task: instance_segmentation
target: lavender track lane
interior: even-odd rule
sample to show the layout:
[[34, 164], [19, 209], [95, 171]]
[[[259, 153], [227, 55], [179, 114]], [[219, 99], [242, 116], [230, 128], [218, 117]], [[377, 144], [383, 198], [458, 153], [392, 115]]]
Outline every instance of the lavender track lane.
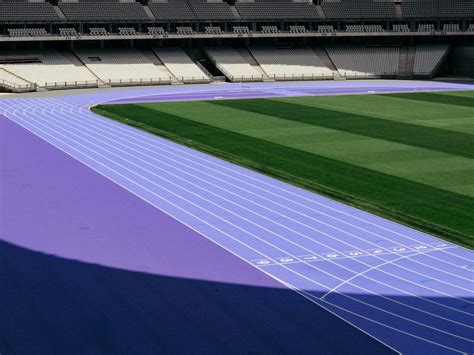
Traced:
[[[432, 353], [469, 353], [473, 351], [474, 309], [472, 252], [422, 233], [204, 154], [92, 114], [88, 109], [94, 103], [206, 99], [222, 98], [341, 94], [346, 93], [432, 91], [441, 90], [471, 90], [474, 86], [431, 82], [374, 81], [370, 82], [337, 82], [173, 87], [99, 93], [57, 98], [0, 100], [0, 113], [32, 132], [180, 222], [298, 293], [314, 304], [317, 309], [324, 308], [397, 351]], [[215, 250], [206, 254], [206, 258], [214, 259]], [[153, 255], [155, 247], [151, 246], [149, 252]], [[309, 328], [322, 326], [317, 322]], [[288, 333], [288, 341], [295, 339]]]
[[[329, 352], [349, 352], [355, 347], [368, 349], [372, 353], [389, 353], [387, 348], [324, 310], [319, 309], [279, 283], [157, 209], [108, 180], [7, 119], [0, 117], [2, 176], [1, 204], [7, 211], [1, 213], [0, 244], [0, 314], [0, 354], [77, 354], [184, 353], [268, 353], [268, 343], [283, 353], [309, 353], [316, 347]], [[315, 322], [327, 326], [314, 327]]]

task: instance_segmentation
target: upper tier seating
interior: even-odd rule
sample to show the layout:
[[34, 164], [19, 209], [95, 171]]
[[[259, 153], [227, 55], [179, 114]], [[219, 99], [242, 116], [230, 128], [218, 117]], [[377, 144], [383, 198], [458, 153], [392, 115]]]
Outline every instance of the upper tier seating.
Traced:
[[342, 19], [351, 18], [393, 18], [396, 14], [394, 2], [393, 0], [321, 0], [321, 5], [325, 13], [327, 18], [338, 18]]
[[163, 20], [195, 20], [196, 17], [193, 11], [189, 5], [187, 1], [179, 0], [153, 0], [147, 4], [156, 19]]
[[218, 69], [231, 81], [263, 81], [263, 75], [241, 56], [234, 48], [228, 47], [215, 47], [213, 48], [206, 48], [206, 52], [208, 56], [215, 64]]
[[197, 19], [204, 20], [231, 20], [235, 19], [234, 15], [231, 10], [229, 4], [221, 0], [214, 0], [210, 1], [204, 0], [189, 0], [189, 5], [195, 15]]
[[122, 82], [134, 82], [139, 83], [140, 81], [147, 82], [153, 81], [154, 82], [170, 82], [171, 80], [168, 71], [164, 67], [162, 68], [150, 62], [142, 53], [135, 49], [79, 49], [75, 51], [83, 63], [98, 77], [105, 82], [109, 82], [112, 84], [119, 84]]
[[136, 21], [140, 20], [145, 21], [149, 19], [142, 5], [133, 0], [128, 2], [121, 2], [118, 0], [60, 0], [59, 6], [68, 20], [85, 21]]
[[61, 86], [75, 86], [76, 82], [81, 83], [87, 81], [91, 83], [96, 83], [97, 79], [83, 66], [79, 66], [72, 62], [65, 56], [58, 52], [53, 50], [18, 50], [14, 51], [0, 51], [0, 57], [5, 57], [12, 56], [17, 57], [22, 55], [29, 58], [33, 56], [37, 58], [36, 62], [28, 63], [0, 64], [0, 66], [24, 79], [41, 87], [50, 86], [48, 87]]
[[470, 18], [474, 18], [474, 1], [470, 0], [402, 0], [401, 4], [402, 16], [408, 18], [427, 18], [444, 17]]
[[182, 49], [177, 47], [171, 48], [164, 47], [162, 48], [153, 48], [153, 50], [158, 57], [168, 70], [179, 80], [183, 82], [210, 82], [209, 78], [194, 62]]
[[53, 6], [43, 0], [0, 0], [0, 22], [54, 22], [62, 20], [55, 11]]
[[252, 1], [244, 0], [237, 0], [235, 5], [243, 20], [244, 19], [250, 20], [269, 19], [312, 19], [319, 18], [315, 5], [311, 1], [305, 2], [294, 2], [291, 0], [256, 0]]
[[303, 79], [311, 79], [321, 77], [333, 78], [333, 72], [328, 68], [324, 64], [315, 53], [312, 49], [303, 48], [293, 49], [286, 49], [263, 47], [255, 47], [250, 50], [261, 67], [269, 77], [278, 80]]
[[352, 46], [328, 46], [327, 52], [340, 73], [344, 76], [349, 77], [379, 76], [384, 75], [394, 75], [398, 73], [400, 52], [398, 47], [374, 47]]

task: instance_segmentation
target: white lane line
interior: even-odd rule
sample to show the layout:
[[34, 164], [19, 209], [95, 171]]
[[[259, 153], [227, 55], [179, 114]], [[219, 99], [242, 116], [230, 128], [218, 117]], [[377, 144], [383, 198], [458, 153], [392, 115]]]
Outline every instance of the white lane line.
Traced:
[[[353, 248], [359, 248], [351, 244], [341, 240], [321, 231], [321, 230], [312, 227], [302, 223], [285, 215], [270, 209], [265, 206], [255, 203], [255, 202], [233, 193], [232, 192], [212, 183], [208, 181], [205, 181], [189, 173], [143, 153], [140, 151], [129, 146], [114, 141], [114, 144], [119, 144], [124, 147], [143, 155], [146, 157], [164, 164], [183, 173], [194, 177], [200, 180], [235, 196], [241, 198], [257, 205], [274, 213], [287, 218], [306, 227], [344, 244], [348, 245]], [[279, 223], [274, 220], [270, 220], [264, 216], [235, 203], [235, 201], [231, 201], [216, 194], [214, 194], [216, 196], [245, 209], [251, 213], [255, 214], [278, 225], [302, 236], [302, 237], [314, 242], [321, 244], [313, 239], [290, 229], [286, 226]], [[464, 278], [461, 276], [444, 271], [423, 263], [413, 260], [411, 261], [413, 262], [452, 276], [463, 279], [467, 281], [471, 281], [471, 279]], [[122, 150], [113, 145], [108, 144], [108, 145], [145, 163], [156, 168], [153, 164], [130, 153]], [[439, 282], [471, 292], [471, 289], [466, 289], [457, 285], [452, 284], [445, 281], [434, 278], [429, 276]], [[396, 265], [400, 268], [410, 272], [418, 274], [424, 277], [428, 277], [428, 276], [400, 265]], [[111, 139], [103, 135], [98, 134], [82, 125], [80, 127], [92, 132], [96, 135], [111, 140]], [[178, 178], [201, 189], [201, 186], [197, 186], [189, 181], [184, 179], [180, 176], [174, 175]], [[339, 229], [335, 228], [357, 239], [362, 240], [357, 236]], [[377, 246], [376, 244], [363, 240], [365, 242]], [[95, 140], [96, 138], [90, 135], [87, 135]], [[202, 189], [212, 194], [209, 190]], [[168, 173], [172, 174], [169, 170]], [[71, 120], [75, 120], [73, 117]], [[388, 248], [382, 248], [388, 250]]]
[[[121, 159], [152, 175], [160, 178], [177, 187], [182, 189], [195, 196], [202, 199], [208, 203], [212, 204], [250, 223], [276, 236], [276, 237], [284, 240], [311, 253], [314, 253], [314, 251], [298, 244], [293, 241], [278, 234], [236, 213], [235, 212], [213, 202], [200, 195], [173, 182], [160, 176], [145, 168], [108, 150], [86, 139], [82, 136], [75, 134], [71, 133], [67, 130], [55, 125], [55, 127], [64, 130], [78, 138], [103, 150], [106, 152], [115, 156], [119, 159]], [[418, 274], [423, 277], [435, 280], [439, 282], [468, 292], [472, 292], [472, 289], [466, 289], [460, 286], [454, 285], [449, 283], [421, 273], [419, 273], [413, 270], [396, 265], [399, 267], [413, 273]], [[153, 166], [154, 165], [147, 162], [142, 159], [138, 158], [127, 152], [113, 146], [112, 147], [123, 153], [130, 155], [135, 158]], [[449, 295], [465, 302], [474, 304], [474, 302], [471, 302], [453, 295]], [[77, 130], [77, 129], [71, 127], [65, 123], [59, 121], [60, 124], [72, 129]], [[186, 182], [192, 184], [189, 182], [174, 174], [173, 176]], [[194, 183], [193, 185], [197, 188], [207, 191]], [[230, 203], [238, 206], [234, 201], [226, 200]], [[112, 145], [102, 142], [101, 140], [100, 144]], [[325, 236], [331, 237], [329, 234], [323, 233]], [[245, 230], [234, 224], [238, 229]], [[97, 139], [87, 134], [84, 135]], [[214, 194], [217, 198], [221, 196]], [[79, 131], [83, 136], [84, 132]], [[254, 212], [248, 209], [248, 211], [253, 213]], [[301, 234], [303, 237], [307, 238], [307, 237]], [[351, 246], [355, 248], [352, 244]], [[444, 292], [438, 291], [440, 293]], [[212, 194], [212, 192], [208, 192]], [[264, 216], [260, 216], [264, 218]], [[280, 225], [284, 227], [286, 226]]]
[[[447, 334], [451, 336], [460, 338], [464, 340], [468, 340], [467, 339], [451, 333], [426, 325], [398, 315], [380, 308], [366, 303], [349, 296], [342, 294], [342, 296], [353, 299], [354, 301], [365, 304], [370, 307], [377, 309], [388, 314], [390, 314], [396, 317], [401, 318], [407, 321], [415, 323], [421, 326], [425, 327]], [[289, 270], [298, 275], [307, 279], [316, 284], [325, 288], [329, 288], [303, 275], [298, 273], [293, 270], [289, 269]], [[123, 166], [117, 163], [116, 164], [138, 176], [140, 175]], [[76, 142], [76, 144], [89, 150], [91, 149], [81, 144]], [[108, 157], [103, 156], [105, 159], [110, 160]], [[65, 136], [64, 135], [56, 131], [59, 135]], [[149, 180], [143, 177], [142, 177], [144, 180]], [[101, 155], [97, 151], [96, 154]], [[253, 235], [249, 231], [248, 234]], [[55, 132], [50, 127], [49, 129]], [[258, 238], [257, 235], [253, 237]], [[224, 220], [226, 219], [220, 218]]]
[[[97, 121], [98, 116], [85, 109], [79, 105], [73, 106], [64, 104], [64, 106], [68, 107], [72, 114], [72, 108], [79, 109], [83, 114], [87, 114], [92, 117]], [[368, 233], [372, 234], [390, 241], [395, 242], [392, 240], [381, 236], [377, 234], [372, 231], [367, 230], [361, 227], [354, 225], [342, 220], [339, 220], [340, 222], [351, 225], [352, 227], [357, 228], [363, 230]], [[186, 152], [181, 150], [183, 147], [180, 149], [177, 149], [174, 147], [167, 146], [168, 149], [173, 149], [184, 154], [190, 155], [196, 158], [201, 159], [210, 163], [205, 159], [198, 157], [194, 156]], [[444, 259], [441, 259], [431, 256], [430, 257], [444, 262], [456, 267], [460, 267], [459, 265], [455, 264], [449, 262]], [[241, 180], [239, 182], [247, 184], [266, 192], [276, 195], [272, 192], [255, 186]], [[278, 195], [279, 197], [287, 200], [293, 203], [295, 203], [301, 206], [313, 210], [309, 207], [288, 199], [283, 196]], [[325, 205], [316, 201], [310, 200], [311, 202], [316, 203], [323, 206], [327, 208], [334, 209], [333, 207]], [[338, 219], [333, 216], [327, 215], [322, 212], [323, 211], [314, 210], [318, 213], [323, 214], [332, 219]], [[118, 131], [118, 128], [125, 131], [125, 127], [118, 127], [115, 125], [113, 125], [115, 131]], [[127, 132], [129, 137], [131, 134], [135, 135], [135, 132], [128, 130]], [[260, 182], [265, 183], [263, 180], [254, 179], [250, 176], [246, 176], [252, 179]], [[142, 134], [143, 135], [137, 135], [144, 139], [149, 139], [148, 137]], [[361, 218], [354, 216], [349, 214], [349, 217], [355, 218], [361, 220]], [[100, 122], [101, 126], [110, 126], [104, 122], [105, 123]], [[154, 143], [157, 144], [163, 145], [163, 144], [155, 140]], [[220, 166], [222, 168], [230, 170], [236, 172], [226, 167]], [[238, 180], [235, 176], [230, 178]], [[340, 212], [345, 214], [345, 212], [335, 209]], [[433, 236], [428, 236], [433, 239], [436, 240]], [[448, 253], [451, 255], [457, 256], [456, 254]], [[143, 141], [144, 144], [152, 145]], [[137, 133], [144, 133], [142, 132], [137, 130]], [[208, 166], [206, 167], [211, 170], [213, 169]], [[179, 157], [182, 159], [187, 159], [183, 157]], [[221, 174], [225, 174], [221, 171], [220, 172]], [[398, 232], [391, 231], [393, 232], [398, 234]], [[303, 196], [299, 196], [301, 197], [307, 199]], [[416, 241], [420, 244], [422, 242]], [[279, 189], [278, 187], [274, 186], [274, 187]], [[212, 164], [214, 162], [209, 162]], [[135, 139], [139, 140], [138, 138]], [[307, 217], [311, 218], [310, 216]], [[373, 224], [372, 222], [369, 223]], [[169, 150], [168, 153], [169, 155]], [[213, 164], [216, 165], [218, 164]]]
[[[355, 246], [341, 240], [333, 237], [317, 229], [311, 227], [291, 218], [287, 216], [272, 210], [263, 205], [257, 204], [257, 205], [270, 211], [273, 213], [280, 214], [280, 215], [290, 219], [295, 222], [303, 225], [320, 233], [322, 233], [331, 238], [336, 240], [341, 243], [344, 243], [351, 246], [351, 247], [356, 248]], [[430, 265], [425, 264], [419, 262], [415, 260], [411, 260], [416, 263], [436, 270], [442, 273], [448, 274], [451, 276], [461, 278], [467, 281], [471, 281], [471, 280], [458, 275], [447, 272], [446, 271], [434, 268]], [[162, 161], [134, 149], [129, 146], [119, 143], [120, 145], [144, 155], [149, 158], [164, 164], [167, 164]], [[376, 244], [369, 242], [358, 237], [357, 236], [332, 226], [328, 225], [329, 226], [363, 241], [366, 243], [369, 243], [376, 246]], [[256, 203], [243, 197], [235, 194], [219, 186], [212, 184], [213, 186], [221, 189], [240, 198], [244, 199], [251, 203]], [[195, 177], [197, 179], [201, 179], [187, 172], [177, 168], [174, 165], [173, 168], [178, 170], [188, 175]], [[413, 272], [413, 270], [399, 266], [399, 267], [404, 269], [410, 272]], [[103, 135], [99, 136], [110, 139]], [[204, 182], [211, 184], [210, 182], [206, 181]], [[316, 221], [319, 222], [324, 224], [324, 222]], [[426, 277], [426, 274], [421, 276]], [[125, 152], [129, 155], [131, 153]], [[85, 127], [82, 125], [81, 123], [81, 127]], [[94, 134], [98, 134], [95, 132], [94, 130]], [[115, 140], [114, 143], [118, 143]], [[114, 145], [114, 148], [118, 149], [120, 148], [116, 148]], [[148, 161], [147, 163], [151, 165]], [[88, 128], [84, 128], [88, 130]], [[313, 239], [310, 240], [314, 241]], [[287, 226], [282, 226], [285, 227]], [[439, 281], [442, 282], [444, 281]]]
[[[168, 213], [167, 211], [163, 210], [157, 205], [134, 191], [129, 189], [121, 183], [113, 178], [97, 169], [90, 166], [56, 144], [48, 140], [44, 140], [75, 160], [78, 160], [87, 167], [95, 171], [99, 174], [115, 183], [139, 198], [153, 206], [189, 228], [234, 255], [248, 264], [252, 265], [252, 263], [213, 239], [209, 237], [185, 222]], [[170, 204], [196, 219], [201, 220], [201, 222], [218, 231], [227, 237], [234, 240], [238, 243], [251, 249], [253, 248], [233, 237], [227, 233], [219, 229], [196, 216], [165, 199], [145, 187], [142, 186], [111, 168], [90, 157], [87, 159], [91, 159], [98, 164], [103, 166], [107, 170], [111, 171], [134, 184], [147, 191], [158, 198], [165, 201]], [[321, 305], [318, 305], [329, 312], [380, 343], [397, 352], [398, 351], [350, 321], [342, 317], [330, 309]], [[13, 121], [33, 134], [38, 136], [43, 139], [44, 137], [26, 126], [27, 122], [19, 118], [13, 119]], [[272, 278], [278, 281], [278, 279], [269, 273], [263, 270], [259, 270]], [[74, 150], [80, 154], [85, 155], [71, 146], [66, 144], [69, 148]], [[258, 251], [254, 250], [257, 253], [270, 260], [270, 258]], [[54, 140], [58, 139], [43, 131], [42, 134], [50, 136]], [[286, 282], [279, 281], [284, 285], [288, 287]], [[296, 290], [298, 289], [293, 286], [289, 289]], [[24, 123], [23, 124], [18, 122], [18, 120]]]

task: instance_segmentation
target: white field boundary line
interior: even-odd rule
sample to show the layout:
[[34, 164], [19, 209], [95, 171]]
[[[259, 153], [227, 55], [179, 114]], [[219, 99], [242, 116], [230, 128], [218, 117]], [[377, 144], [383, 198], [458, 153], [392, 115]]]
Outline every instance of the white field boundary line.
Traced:
[[[224, 210], [254, 225], [258, 228], [260, 228], [300, 248], [305, 250], [310, 253], [315, 253], [315, 252], [292, 241], [266, 228], [261, 226], [245, 217], [236, 213], [235, 212], [215, 203], [196, 193], [158, 175], [153, 172], [138, 165], [133, 162], [102, 147], [79, 135], [70, 133], [70, 130], [62, 128], [57, 125], [54, 126], [69, 133], [80, 139], [101, 149], [108, 153], [113, 155], [120, 159], [121, 159], [152, 175], [162, 179], [180, 189], [182, 189], [195, 196], [204, 200], [208, 203], [212, 204], [219, 208]], [[396, 265], [401, 268], [419, 275], [445, 284], [455, 288], [461, 289], [464, 291], [471, 292], [473, 291], [435, 278], [431, 276], [425, 275], [409, 269]], [[101, 141], [100, 143], [103, 143], [123, 153], [130, 155], [131, 154]], [[458, 298], [458, 299], [468, 303], [474, 304], [474, 302], [470, 302], [452, 295], [448, 295], [454, 298]], [[188, 181], [183, 179], [179, 176], [174, 174], [173, 176], [186, 182], [192, 184]], [[71, 128], [64, 123], [58, 120], [59, 124], [64, 125], [68, 128]], [[234, 201], [227, 200], [228, 202], [236, 205]], [[98, 139], [87, 134], [86, 135], [96, 140]], [[201, 187], [193, 184], [195, 187], [199, 188]], [[138, 158], [146, 164], [147, 162]], [[253, 212], [251, 210], [247, 209], [249, 212]], [[330, 235], [326, 234], [326, 236], [331, 237]], [[293, 254], [292, 257], [297, 258]], [[280, 249], [281, 251], [285, 252], [284, 250]], [[219, 197], [216, 193], [215, 196]], [[307, 236], [300, 234], [304, 237]], [[266, 217], [262, 216], [260, 217], [264, 218]], [[83, 132], [78, 131], [82, 134]], [[270, 221], [268, 218], [265, 219]], [[203, 190], [208, 191], [206, 190], [201, 188]], [[238, 226], [239, 229], [242, 229]], [[76, 130], [78, 129], [72, 128]], [[438, 290], [438, 292], [442, 292]]]
[[[366, 317], [361, 316], [354, 312], [348, 310], [342, 307], [338, 306], [326, 301], [323, 301], [330, 305], [343, 310], [350, 313], [359, 316], [357, 317], [362, 317], [367, 320], [371, 321], [388, 328], [402, 333], [430, 343], [453, 351], [462, 353], [462, 351], [437, 343], [427, 339], [422, 338], [412, 334], [393, 327], [387, 325]], [[73, 148], [69, 145], [58, 139], [52, 136], [52, 138], [59, 141], [73, 149], [77, 151], [77, 149]], [[113, 170], [92, 158], [89, 157], [89, 159], [95, 160], [97, 164], [103, 165], [106, 169]], [[116, 174], [120, 175], [125, 179], [129, 180], [126, 176], [123, 175], [115, 171]], [[49, 134], [45, 132], [40, 129], [36, 128], [44, 134], [49, 135]], [[258, 252], [264, 257], [268, 258], [264, 253]], [[288, 271], [298, 274], [290, 269], [285, 267]], [[31, 131], [26, 127], [22, 126], [27, 129], [34, 134], [37, 135], [36, 133]], [[315, 281], [311, 279], [307, 279], [311, 282], [315, 283]], [[81, 152], [78, 153], [88, 156]], [[150, 190], [148, 191], [153, 194], [155, 194]], [[347, 295], [341, 294], [343, 296], [347, 297]], [[142, 188], [147, 190], [143, 185]], [[134, 183], [132, 180], [130, 180], [132, 183]], [[66, 154], [71, 155], [66, 152]], [[373, 307], [375, 306], [367, 305]], [[139, 185], [136, 182], [135, 184]], [[53, 145], [55, 144], [49, 143]], [[19, 119], [22, 121], [24, 120]], [[304, 277], [303, 275], [300, 276]], [[357, 301], [359, 300], [354, 299]], [[245, 243], [240, 243], [243, 244]]]
[[[370, 307], [375, 308], [381, 311], [392, 315], [396, 317], [406, 319], [404, 320], [410, 321], [437, 331], [442, 332], [455, 337], [461, 338], [464, 340], [470, 341], [469, 339], [457, 336], [457, 335], [446, 332], [433, 327], [428, 326], [422, 323], [417, 322], [387, 311], [377, 307], [371, 305], [351, 297], [343, 294], [341, 294], [342, 296], [350, 298], [357, 302], [365, 304]], [[297, 274], [302, 277], [303, 277], [316, 284], [325, 288], [327, 288], [327, 287], [309, 278], [305, 277], [305, 276], [294, 271], [292, 272], [296, 274]], [[87, 151], [91, 149], [79, 143], [79, 145], [87, 149]], [[125, 169], [130, 171], [128, 168], [124, 167], [117, 163], [115, 163]], [[63, 143], [67, 145], [64, 141], [58, 140]], [[52, 130], [53, 132], [55, 131], [50, 128], [48, 129]], [[135, 173], [136, 175], [140, 176], [139, 174]], [[59, 134], [64, 136], [63, 134], [59, 133]], [[96, 154], [100, 155], [102, 154], [98, 154], [96, 151]], [[107, 159], [109, 159], [104, 156], [103, 157]], [[257, 237], [255, 236], [255, 238], [259, 238]], [[147, 178], [142, 177], [145, 179]], [[57, 130], [56, 133], [58, 133]]]
[[[197, 176], [176, 167], [177, 166], [172, 166], [173, 169], [180, 171], [185, 174], [209, 184], [211, 184], [215, 187], [223, 190], [230, 194], [254, 204], [271, 212], [289, 219], [296, 223], [316, 231], [320, 231], [301, 222], [279, 212], [271, 209], [254, 201], [247, 199], [246, 198], [221, 187], [211, 183], [207, 180], [205, 181]], [[365, 239], [360, 238], [353, 234], [320, 220], [318, 220], [311, 216], [309, 216], [273, 201], [269, 200], [262, 196], [262, 198], [279, 206], [290, 210], [315, 221], [318, 223], [323, 224], [331, 228], [351, 236], [366, 243], [370, 244], [377, 248], [384, 249], [391, 252], [393, 251], [387, 248], [378, 246], [378, 245]], [[471, 281], [471, 279], [465, 278], [459, 275], [448, 272], [444, 270], [438, 269], [428, 264], [422, 263], [416, 260], [410, 260], [413, 262], [436, 270], [442, 273], [448, 274], [451, 276], [463, 279], [467, 281]], [[170, 165], [166, 163], [161, 159], [157, 159], [150, 155], [146, 154], [141, 151], [134, 149], [127, 145], [119, 143], [122, 146], [139, 153], [146, 157], [171, 167]], [[100, 128], [94, 127], [97, 130], [102, 131], [111, 136], [119, 138], [128, 143], [138, 146], [137, 144], [106, 131]], [[69, 116], [70, 119], [80, 123], [77, 124], [84, 127], [92, 127], [93, 125], [78, 119], [76, 120], [71, 116]], [[227, 184], [230, 183], [215, 176], [212, 176], [202, 171], [199, 171], [200, 174], [203, 174]], [[235, 186], [233, 187], [254, 195], [254, 193], [244, 189], [239, 186]], [[342, 243], [349, 245], [347, 242], [334, 238], [329, 235], [326, 236], [337, 240]], [[156, 154], [156, 153], [147, 148], [140, 146], [141, 150], [146, 150]], [[166, 158], [181, 165], [185, 164], [167, 157]], [[185, 166], [187, 170], [198, 170], [189, 166]], [[110, 140], [112, 139], [104, 135], [99, 135]], [[388, 241], [392, 241], [380, 236], [379, 237]], [[440, 261], [450, 264], [450, 263], [440, 259]], [[357, 247], [350, 245], [353, 249]], [[61, 108], [61, 113], [65, 112]], [[72, 115], [79, 117], [78, 115], [74, 115], [71, 111]], [[85, 128], [90, 131], [93, 131], [91, 129]], [[454, 266], [458, 267], [458, 265], [452, 264]], [[58, 111], [53, 109], [52, 112]], [[95, 130], [93, 134], [97, 134]], [[406, 248], [411, 248], [409, 247], [402, 246]], [[117, 143], [119, 142], [115, 141], [113, 142]], [[151, 163], [145, 162], [149, 164]]]
[[[171, 146], [167, 146], [167, 148], [172, 149], [187, 155], [191, 156], [195, 159], [202, 160], [209, 164], [215, 165], [222, 169], [228, 170], [232, 172], [263, 184], [301, 198], [308, 201], [336, 211], [347, 216], [382, 229], [407, 239], [411, 239], [417, 243], [426, 244], [415, 239], [367, 220], [361, 218], [347, 213], [343, 211], [308, 198], [302, 195], [299, 195], [291, 191], [270, 184], [263, 180], [257, 179], [249, 175], [245, 175], [241, 172], [232, 169], [227, 166], [220, 165], [208, 159], [213, 158], [217, 161], [218, 159], [203, 153], [198, 156], [190, 153], [191, 149], [180, 145], [180, 149], [176, 148], [179, 144], [175, 144], [175, 147]], [[60, 103], [67, 105], [72, 110], [72, 108], [77, 108], [84, 113], [89, 113], [90, 117], [99, 118], [103, 117], [94, 114], [89, 110], [89, 106], [72, 105], [62, 102]], [[143, 133], [141, 134], [134, 134], [138, 137], [145, 139], [154, 143], [163, 145], [164, 144], [150, 138], [156, 138], [156, 136], [140, 130], [136, 128], [136, 133]], [[436, 239], [441, 243], [445, 241], [433, 236], [417, 230], [413, 230], [418, 233], [422, 234], [432, 239]], [[470, 262], [471, 260], [455, 254], [447, 253]], [[247, 170], [255, 174], [255, 171], [238, 166], [242, 170]], [[303, 192], [312, 193], [306, 190], [297, 188], [293, 186], [288, 186], [300, 190]], [[360, 212], [367, 213], [357, 208], [351, 206], [351, 208]], [[102, 123], [107, 126], [111, 123], [116, 123], [103, 121]], [[258, 188], [264, 191], [273, 194], [272, 192], [262, 188]], [[471, 252], [471, 250], [457, 245], [458, 247]], [[312, 208], [301, 204], [300, 205], [311, 210]], [[134, 133], [133, 131], [129, 130], [128, 134]], [[116, 124], [115, 128], [119, 128]], [[372, 232], [368, 231], [368, 233], [374, 233]], [[119, 127], [123, 129], [125, 127]], [[410, 227], [402, 226], [406, 228]], [[388, 222], [395, 223], [390, 221]]]
[[[48, 143], [61, 151], [68, 156], [78, 161], [86, 167], [91, 169], [100, 175], [125, 189], [127, 191], [155, 208], [159, 209], [171, 218], [177, 221], [205, 238], [211, 242], [221, 247], [228, 252], [248, 264], [253, 266], [251, 262], [240, 256], [220, 243], [208, 237], [191, 226], [165, 211], [160, 209], [157, 205], [132, 190], [129, 189], [113, 178], [90, 166], [74, 156], [59, 146], [43, 138], [43, 136], [25, 126], [25, 123], [20, 123], [16, 120], [12, 119], [12, 121], [36, 136], [37, 136], [44, 140]], [[399, 351], [380, 340], [356, 325], [340, 316], [326, 307], [319, 305], [319, 306], [343, 321], [349, 324], [366, 335], [396, 352], [400, 353]], [[284, 286], [288, 287], [289, 286], [264, 270], [259, 270], [273, 279], [280, 282]], [[128, 179], [114, 170], [104, 165], [97, 161], [98, 164], [103, 165], [107, 169], [121, 176], [125, 179]], [[238, 243], [242, 244], [242, 243], [226, 233], [221, 231], [226, 237], [233, 239]], [[200, 218], [193, 215], [184, 209], [183, 212], [191, 215], [200, 221]], [[258, 251], [254, 250], [257, 253], [261, 255], [265, 258], [269, 258], [265, 255]], [[218, 229], [202, 220], [202, 223], [209, 225], [211, 228]], [[150, 192], [148, 193], [155, 194], [150, 190], [146, 189], [145, 187], [140, 187]], [[289, 288], [293, 290], [298, 290], [294, 286]], [[179, 205], [174, 207], [180, 209]], [[168, 203], [172, 204], [169, 200]], [[162, 198], [159, 195], [158, 198]], [[246, 247], [250, 248], [252, 247], [248, 246]], [[137, 184], [132, 181], [132, 183]]]

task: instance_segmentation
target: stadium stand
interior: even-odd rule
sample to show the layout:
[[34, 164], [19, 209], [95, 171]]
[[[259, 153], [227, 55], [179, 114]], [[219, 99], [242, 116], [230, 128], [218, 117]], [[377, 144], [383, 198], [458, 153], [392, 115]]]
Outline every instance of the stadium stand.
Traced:
[[219, 35], [224, 33], [220, 27], [216, 26], [205, 26], [205, 33], [209, 35]]
[[308, 32], [305, 26], [290, 26], [289, 31], [290, 33], [301, 34], [299, 33], [304, 33]]
[[106, 28], [99, 27], [93, 27], [89, 29], [91, 37], [92, 36], [107, 36], [111, 34], [105, 29]]
[[393, 31], [396, 32], [410, 32], [410, 29], [408, 25], [406, 24], [394, 24], [392, 28]]
[[145, 21], [149, 19], [142, 5], [134, 1], [135, 0], [124, 2], [117, 0], [60, 0], [58, 5], [68, 20], [91, 21], [134, 21], [138, 20]]
[[435, 32], [435, 26], [432, 24], [420, 24], [418, 27], [417, 31], [420, 32], [424, 32], [431, 33]]
[[55, 88], [86, 86], [97, 86], [97, 78], [92, 75], [85, 67], [76, 65], [59, 52], [52, 50], [17, 50], [13, 51], [0, 51], [0, 58], [3, 58], [3, 63], [7, 62], [6, 58], [11, 58], [8, 64], [0, 64], [0, 67], [6, 69], [11, 73], [28, 82], [36, 84], [38, 87]]
[[417, 45], [416, 48], [414, 66], [414, 74], [420, 76], [432, 76], [441, 63], [443, 59], [448, 55], [449, 45], [441, 44], [428, 44], [426, 45]]
[[262, 26], [261, 31], [263, 33], [271, 34], [275, 34], [280, 33], [280, 31], [277, 26]]
[[357, 18], [392, 18], [396, 16], [395, 5], [393, 0], [321, 0], [321, 6], [327, 18], [345, 19], [350, 18], [352, 19]]
[[117, 86], [133, 84], [135, 85], [154, 84], [167, 84], [171, 83], [171, 76], [167, 69], [163, 66], [157, 66], [152, 63], [138, 50], [129, 48], [125, 49], [117, 49], [77, 49], [75, 52], [82, 62], [98, 77], [104, 82], [112, 86]]
[[261, 47], [252, 47], [251, 52], [255, 59], [266, 74], [271, 78], [275, 80], [304, 80], [333, 79], [333, 72], [328, 68], [324, 64], [318, 57], [312, 49], [308, 48], [292, 48], [288, 49]]
[[336, 31], [332, 25], [319, 25], [318, 28], [318, 32], [324, 34], [335, 34], [336, 32]]
[[163, 27], [148, 27], [148, 34], [155, 37], [160, 36], [166, 36], [167, 32], [165, 31]]
[[235, 17], [229, 5], [225, 2], [221, 0], [215, 0], [211, 1], [203, 0], [189, 0], [188, 2], [191, 9], [195, 15], [197, 19], [208, 20], [234, 20]]
[[348, 78], [394, 76], [398, 75], [399, 61], [399, 47], [375, 47], [353, 46], [327, 46], [327, 52], [341, 75]]
[[443, 32], [458, 32], [460, 31], [460, 27], [459, 24], [444, 24], [443, 27]]
[[119, 32], [119, 35], [124, 36], [134, 36], [138, 34], [135, 29], [136, 28], [130, 27], [120, 27], [118, 28]]
[[173, 75], [176, 78], [183, 83], [210, 82], [210, 78], [204, 73], [184, 51], [183, 49], [177, 47], [169, 48], [168, 47], [160, 48], [156, 47], [152, 49], [164, 65]]
[[196, 16], [189, 5], [187, 1], [179, 0], [153, 0], [147, 4], [155, 18], [159, 20], [195, 20]]
[[233, 31], [235, 34], [242, 35], [248, 34], [250, 33], [250, 29], [246, 26], [235, 26], [233, 27]]
[[50, 35], [45, 29], [41, 28], [21, 28], [17, 29], [8, 29], [9, 35], [12, 37], [46, 37]]
[[52, 5], [44, 0], [0, 0], [0, 22], [8, 22], [12, 23], [19, 22], [25, 23], [26, 22], [59, 22], [61, 19], [54, 9]]
[[194, 31], [192, 27], [186, 26], [178, 26], [176, 29], [176, 33], [180, 35], [193, 35], [194, 33]]
[[61, 36], [68, 38], [74, 37], [78, 37], [79, 35], [75, 28], [60, 28], [59, 31]]
[[237, 82], [242, 81], [263, 81], [264, 75], [256, 69], [237, 52], [234, 48], [228, 47], [214, 47], [210, 48], [206, 48], [205, 51], [210, 59], [223, 74], [231, 81]]
[[406, 18], [437, 18], [441, 17], [450, 18], [456, 17], [457, 18], [474, 18], [474, 2], [471, 0], [402, 0], [401, 4], [402, 16]]
[[237, 0], [235, 5], [242, 18], [246, 20], [269, 19], [314, 19], [319, 18], [315, 5], [310, 1], [300, 1], [298, 2], [290, 0]]

